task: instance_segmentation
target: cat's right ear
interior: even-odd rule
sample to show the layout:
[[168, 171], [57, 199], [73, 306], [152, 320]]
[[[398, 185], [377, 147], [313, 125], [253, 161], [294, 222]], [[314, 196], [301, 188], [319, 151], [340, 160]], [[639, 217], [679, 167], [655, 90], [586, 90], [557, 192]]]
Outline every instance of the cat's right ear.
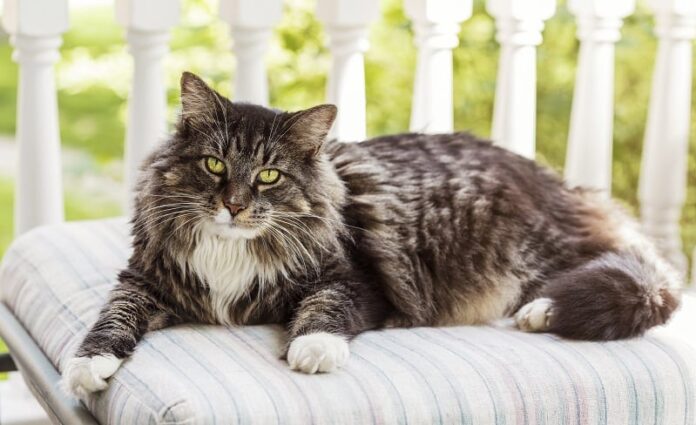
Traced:
[[181, 113], [181, 119], [184, 125], [193, 124], [194, 126], [198, 122], [211, 121], [215, 120], [217, 110], [225, 104], [226, 100], [206, 84], [201, 78], [194, 74], [189, 72], [183, 72], [181, 79], [181, 102], [182, 106]]

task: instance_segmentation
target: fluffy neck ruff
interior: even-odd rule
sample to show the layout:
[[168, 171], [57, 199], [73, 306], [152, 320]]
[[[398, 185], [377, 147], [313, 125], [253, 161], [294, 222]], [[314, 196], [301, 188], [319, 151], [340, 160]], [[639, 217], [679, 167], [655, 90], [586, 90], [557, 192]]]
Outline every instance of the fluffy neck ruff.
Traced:
[[307, 272], [309, 267], [316, 267], [316, 257], [311, 250], [303, 246], [299, 247], [277, 240], [271, 235], [265, 235], [252, 239], [237, 237], [231, 238], [203, 228], [195, 239], [195, 245], [182, 265], [186, 269], [190, 270], [197, 278], [207, 286], [210, 292], [210, 301], [214, 316], [220, 323], [232, 325], [231, 309], [235, 303], [249, 294], [254, 285], [258, 285], [258, 293], [262, 296], [265, 288], [276, 283], [282, 278], [288, 282], [292, 273]]
[[188, 259], [188, 264], [192, 272], [209, 287], [211, 305], [214, 315], [219, 322], [226, 324], [231, 324], [230, 307], [249, 291], [256, 280], [261, 289], [268, 284], [274, 284], [277, 278], [277, 273], [273, 265], [261, 263], [256, 256], [251, 253], [246, 239], [239, 238], [231, 239], [209, 234], [204, 234], [199, 237], [196, 245]]

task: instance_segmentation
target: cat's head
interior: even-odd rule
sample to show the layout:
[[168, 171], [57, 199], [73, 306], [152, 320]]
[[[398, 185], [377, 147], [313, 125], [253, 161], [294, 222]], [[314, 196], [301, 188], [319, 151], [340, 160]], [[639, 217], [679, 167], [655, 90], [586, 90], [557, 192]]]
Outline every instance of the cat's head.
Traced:
[[254, 240], [261, 238], [275, 238], [276, 243], [296, 243], [321, 235], [313, 234], [339, 218], [335, 208], [343, 199], [345, 189], [321, 149], [336, 115], [336, 106], [322, 105], [294, 113], [283, 112], [245, 103], [233, 103], [207, 86], [200, 78], [190, 73], [184, 73], [181, 80], [181, 114], [174, 134], [146, 162], [136, 197], [135, 233], [148, 230], [156, 240], [173, 233], [178, 240], [194, 241], [199, 234], [213, 235], [222, 238]]

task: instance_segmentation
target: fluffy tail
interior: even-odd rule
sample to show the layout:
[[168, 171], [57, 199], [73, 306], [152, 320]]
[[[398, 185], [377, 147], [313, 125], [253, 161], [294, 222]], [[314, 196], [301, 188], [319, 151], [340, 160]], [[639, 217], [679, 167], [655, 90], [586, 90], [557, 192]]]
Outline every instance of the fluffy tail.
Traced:
[[677, 273], [661, 259], [651, 253], [642, 253], [635, 249], [617, 252], [607, 253], [581, 267], [562, 274], [549, 282], [543, 290], [543, 294], [550, 302], [545, 331], [551, 332], [570, 339], [591, 340], [613, 340], [641, 336], [648, 328], [666, 323], [679, 304], [679, 278]]

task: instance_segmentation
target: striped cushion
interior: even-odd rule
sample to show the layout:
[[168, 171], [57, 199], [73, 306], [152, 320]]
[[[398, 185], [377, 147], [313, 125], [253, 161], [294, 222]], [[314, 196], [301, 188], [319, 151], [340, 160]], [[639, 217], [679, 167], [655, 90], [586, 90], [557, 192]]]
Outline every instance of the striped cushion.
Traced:
[[[338, 423], [353, 424], [386, 423], [554, 424], [696, 424], [696, 299], [690, 298], [671, 325], [651, 331], [646, 338], [608, 343], [568, 342], [549, 335], [525, 334], [511, 329], [508, 323], [483, 327], [424, 328], [370, 332], [358, 337], [351, 345], [353, 353], [346, 368], [334, 374], [308, 376], [290, 371], [278, 357], [284, 342], [282, 329], [270, 325], [232, 329], [210, 326], [183, 326], [149, 334], [112, 380], [108, 390], [87, 400], [88, 407], [102, 423], [173, 423], [227, 424], [234, 423]], [[4, 258], [0, 272], [2, 297], [60, 370], [83, 337], [128, 257], [127, 227], [122, 219], [68, 224], [37, 229], [16, 240]]]

